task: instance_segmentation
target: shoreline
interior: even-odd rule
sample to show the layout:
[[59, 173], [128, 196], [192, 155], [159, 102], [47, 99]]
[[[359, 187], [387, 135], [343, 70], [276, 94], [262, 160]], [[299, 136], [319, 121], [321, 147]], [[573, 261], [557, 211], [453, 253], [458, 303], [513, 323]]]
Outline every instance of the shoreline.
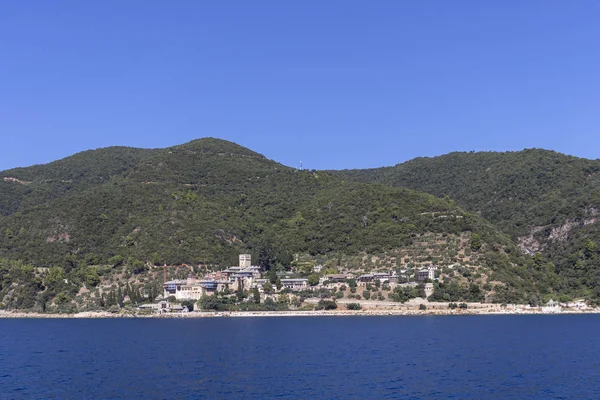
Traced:
[[131, 313], [85, 312], [70, 314], [51, 314], [47, 313], [0, 311], [0, 319], [80, 319], [131, 318], [189, 318], [237, 318], [260, 317], [294, 317], [343, 316], [447, 316], [524, 315], [562, 315], [585, 314], [600, 314], [600, 308], [586, 310], [567, 310], [548, 312], [537, 310], [514, 310], [510, 309], [504, 310], [416, 310], [342, 310], [320, 311], [228, 311], [218, 312], [212, 311], [208, 312], [198, 311], [185, 313], [143, 314]]

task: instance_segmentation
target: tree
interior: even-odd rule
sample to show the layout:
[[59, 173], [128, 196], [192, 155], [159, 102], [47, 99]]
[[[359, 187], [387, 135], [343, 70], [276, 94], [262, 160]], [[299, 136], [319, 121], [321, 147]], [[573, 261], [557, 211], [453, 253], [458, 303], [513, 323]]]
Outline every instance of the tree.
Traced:
[[259, 288], [255, 286], [253, 289], [253, 300], [255, 304], [260, 304], [260, 294], [258, 289]]
[[271, 283], [269, 282], [267, 282], [262, 285], [264, 292], [269, 294], [272, 293], [273, 293], [273, 287]]
[[598, 253], [598, 247], [597, 243], [588, 239], [589, 240], [586, 240], [584, 244], [585, 252], [586, 257], [589, 258]]
[[127, 266], [129, 271], [134, 274], [139, 274], [147, 270], [148, 268], [144, 262], [133, 257], [129, 257], [127, 262]]
[[85, 277], [85, 281], [87, 286], [93, 287], [97, 286], [100, 282], [101, 281], [96, 267], [88, 267], [87, 269], [86, 267]]
[[275, 271], [276, 267], [276, 258], [275, 253], [271, 245], [267, 243], [263, 243], [260, 248], [258, 260], [258, 264], [263, 271]]
[[242, 279], [238, 279], [238, 287], [236, 293], [236, 297], [240, 300], [244, 299], [246, 296], [244, 292], [243, 281]]
[[46, 286], [53, 287], [63, 283], [65, 278], [65, 273], [63, 267], [50, 267], [45, 277], [44, 281]]
[[225, 311], [229, 309], [229, 301], [226, 299], [219, 298], [216, 296], [202, 296], [198, 302], [202, 310]]
[[190, 300], [183, 300], [182, 302], [181, 300], [181, 305], [188, 308], [189, 311], [193, 311], [194, 309], [194, 305], [195, 305], [194, 301]]
[[332, 310], [337, 309], [337, 304], [335, 301], [331, 300], [320, 300], [317, 304], [316, 310]]
[[123, 265], [124, 259], [121, 255], [116, 255], [114, 256], [113, 256], [108, 259], [108, 263], [114, 267], [118, 267]]
[[472, 251], [478, 251], [482, 246], [481, 236], [479, 234], [475, 233], [473, 233], [471, 237], [471, 246], [470, 246]]
[[315, 286], [319, 284], [319, 276], [315, 274], [311, 274], [308, 278], [308, 284], [311, 286]]
[[272, 269], [267, 272], [266, 276], [269, 281], [272, 285], [275, 285], [277, 281], [278, 277], [275, 269]]
[[361, 307], [360, 303], [348, 303], [347, 305], [347, 309], [350, 310], [360, 310], [362, 309], [362, 305]]
[[289, 299], [288, 295], [284, 293], [280, 293], [278, 297], [278, 302], [281, 304], [289, 304]]
[[369, 300], [371, 296], [370, 291], [366, 290], [364, 291], [363, 292], [363, 297], [366, 299], [364, 300]]

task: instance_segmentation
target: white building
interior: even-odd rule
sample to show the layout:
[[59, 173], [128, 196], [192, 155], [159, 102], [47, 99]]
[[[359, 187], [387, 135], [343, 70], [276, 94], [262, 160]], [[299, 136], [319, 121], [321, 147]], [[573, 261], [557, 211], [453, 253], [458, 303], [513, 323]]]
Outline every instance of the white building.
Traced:
[[428, 279], [432, 281], [435, 279], [435, 271], [437, 268], [433, 266], [429, 266], [428, 268], [420, 270], [417, 273], [417, 277], [419, 281], [425, 280]]
[[251, 267], [251, 254], [240, 254], [239, 257], [239, 267], [243, 268], [247, 268]]
[[426, 287], [424, 288], [426, 297], [427, 297], [431, 296], [434, 292], [434, 287], [433, 283], [426, 283], [424, 286]]
[[281, 279], [280, 281], [282, 285], [284, 288], [288, 288], [294, 290], [300, 290], [304, 289], [308, 287], [308, 279], [302, 278], [290, 278], [286, 279]]
[[168, 281], [163, 284], [164, 294], [162, 295], [166, 298], [173, 295], [177, 300], [197, 300], [206, 295], [211, 295], [217, 292], [223, 291], [228, 282], [226, 281], [219, 281], [212, 279], [197, 279], [191, 276], [184, 280], [176, 280]]

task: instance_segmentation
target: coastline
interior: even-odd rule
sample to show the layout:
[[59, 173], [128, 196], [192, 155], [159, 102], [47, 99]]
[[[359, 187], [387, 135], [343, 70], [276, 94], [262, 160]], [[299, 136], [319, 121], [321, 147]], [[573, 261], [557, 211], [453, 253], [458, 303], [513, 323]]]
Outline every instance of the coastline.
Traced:
[[143, 314], [131, 313], [83, 312], [72, 314], [51, 314], [47, 313], [0, 311], [0, 319], [35, 319], [39, 318], [78, 319], [130, 318], [225, 318], [230, 317], [234, 318], [257, 317], [298, 317], [337, 316], [445, 316], [508, 315], [561, 315], [584, 314], [600, 314], [600, 308], [585, 310], [567, 310], [548, 312], [534, 309], [518, 310], [511, 309], [501, 310], [468, 310], [362, 310], [341, 310], [319, 311], [239, 311], [207, 312], [200, 311], [184, 313]]

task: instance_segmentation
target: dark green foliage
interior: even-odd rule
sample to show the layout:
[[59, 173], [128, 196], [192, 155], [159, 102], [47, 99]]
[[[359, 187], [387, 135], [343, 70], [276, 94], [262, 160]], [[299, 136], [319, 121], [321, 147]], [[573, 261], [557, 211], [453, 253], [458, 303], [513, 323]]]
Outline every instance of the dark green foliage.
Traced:
[[416, 287], [401, 287], [399, 286], [395, 288], [395, 290], [388, 295], [389, 299], [393, 301], [404, 303], [409, 300], [414, 298], [419, 297], [425, 298], [425, 291], [423, 285], [420, 285]]
[[332, 310], [337, 309], [337, 303], [333, 300], [320, 300], [317, 305], [315, 309], [318, 310]]
[[314, 286], [318, 285], [319, 281], [319, 276], [317, 275], [311, 274], [308, 278], [308, 283], [310, 286]]
[[193, 311], [194, 309], [195, 302], [191, 300], [183, 300], [181, 303], [182, 306], [187, 307], [189, 311]]
[[361, 310], [362, 308], [360, 304], [361, 303], [348, 303], [347, 305], [347, 309], [350, 310]]
[[85, 282], [87, 286], [93, 287], [97, 286], [100, 282], [100, 276], [99, 276], [97, 268], [93, 267], [88, 267], [87, 269], [86, 267], [85, 278]]
[[253, 290], [253, 300], [255, 304], [260, 304], [260, 295], [259, 291], [257, 287], [254, 287]]
[[201, 310], [206, 311], [228, 311], [234, 303], [231, 299], [215, 296], [203, 296], [199, 301], [199, 305]]
[[288, 304], [277, 302], [268, 297], [262, 305], [254, 302], [236, 302], [235, 298], [219, 296], [203, 296], [198, 303], [202, 311], [284, 311], [289, 309]]
[[18, 262], [7, 260], [0, 260], [0, 301], [4, 298], [3, 305], [5, 309], [33, 309], [37, 302], [39, 292], [44, 288], [42, 280], [36, 273], [34, 267]]
[[435, 289], [433, 294], [429, 298], [430, 301], [445, 302], [456, 302], [460, 301], [477, 302], [482, 302], [484, 299], [484, 295], [480, 288], [477, 284], [473, 283], [469, 285], [460, 285], [454, 282], [448, 284], [442, 283], [435, 284]]
[[480, 250], [481, 246], [482, 246], [481, 237], [479, 234], [472, 234], [471, 243], [470, 248], [471, 246], [471, 250], [476, 251]]

